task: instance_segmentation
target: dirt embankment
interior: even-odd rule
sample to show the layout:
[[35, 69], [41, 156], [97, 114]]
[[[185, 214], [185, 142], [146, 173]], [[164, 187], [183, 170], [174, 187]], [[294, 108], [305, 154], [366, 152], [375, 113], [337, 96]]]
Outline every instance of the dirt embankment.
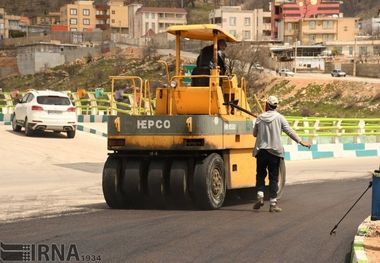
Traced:
[[380, 84], [356, 81], [350, 81], [342, 79], [336, 80], [321, 79], [316, 81], [308, 79], [286, 78], [276, 77], [267, 75], [261, 78], [256, 82], [254, 91], [261, 100], [270, 94], [278, 96], [281, 104], [279, 110], [283, 113], [288, 115], [309, 116], [344, 117], [376, 117], [380, 118]]

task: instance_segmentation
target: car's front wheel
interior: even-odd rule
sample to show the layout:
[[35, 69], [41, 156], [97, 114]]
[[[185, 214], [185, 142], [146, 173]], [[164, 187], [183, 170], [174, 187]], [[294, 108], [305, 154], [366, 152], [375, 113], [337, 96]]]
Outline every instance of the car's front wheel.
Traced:
[[12, 130], [16, 132], [20, 132], [22, 127], [21, 126], [17, 124], [16, 117], [15, 113], [14, 115], [13, 113], [12, 122]]
[[67, 138], [74, 138], [76, 133], [76, 130], [75, 129], [71, 131], [67, 131]]

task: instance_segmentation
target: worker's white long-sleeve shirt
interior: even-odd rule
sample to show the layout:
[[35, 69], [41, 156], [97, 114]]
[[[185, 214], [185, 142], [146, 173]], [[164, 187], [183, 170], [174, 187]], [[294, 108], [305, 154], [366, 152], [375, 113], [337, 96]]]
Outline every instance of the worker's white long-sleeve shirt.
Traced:
[[264, 149], [272, 154], [280, 157], [284, 157], [284, 149], [281, 140], [281, 133], [282, 131], [288, 135], [292, 139], [298, 143], [301, 143], [301, 138], [297, 134], [290, 126], [283, 115], [274, 110], [269, 110], [259, 115], [256, 120], [253, 131], [253, 134], [256, 138], [256, 142], [255, 147], [253, 151], [253, 154], [255, 157], [260, 149]]

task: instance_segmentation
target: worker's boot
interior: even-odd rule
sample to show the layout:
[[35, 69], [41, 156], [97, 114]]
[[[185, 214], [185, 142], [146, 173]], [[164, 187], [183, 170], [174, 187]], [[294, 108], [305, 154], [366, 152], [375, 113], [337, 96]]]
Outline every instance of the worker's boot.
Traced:
[[270, 207], [269, 212], [281, 212], [282, 210], [277, 204], [277, 200], [275, 201], [271, 200], [270, 203]]
[[257, 194], [257, 200], [253, 207], [253, 209], [257, 210], [261, 208], [264, 204], [264, 193], [262, 191], [258, 191]]

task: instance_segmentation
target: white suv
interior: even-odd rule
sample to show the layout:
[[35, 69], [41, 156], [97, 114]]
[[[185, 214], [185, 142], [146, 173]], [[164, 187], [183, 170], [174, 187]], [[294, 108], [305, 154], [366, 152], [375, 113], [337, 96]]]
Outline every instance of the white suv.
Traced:
[[20, 131], [23, 126], [27, 137], [33, 135], [34, 131], [38, 130], [42, 131], [49, 130], [59, 133], [60, 132], [67, 132], [67, 138], [75, 138], [77, 117], [75, 108], [72, 104], [68, 96], [62, 93], [48, 90], [44, 91], [37, 91], [33, 90], [27, 92], [17, 105], [16, 104], [12, 118], [12, 129], [15, 131]]

